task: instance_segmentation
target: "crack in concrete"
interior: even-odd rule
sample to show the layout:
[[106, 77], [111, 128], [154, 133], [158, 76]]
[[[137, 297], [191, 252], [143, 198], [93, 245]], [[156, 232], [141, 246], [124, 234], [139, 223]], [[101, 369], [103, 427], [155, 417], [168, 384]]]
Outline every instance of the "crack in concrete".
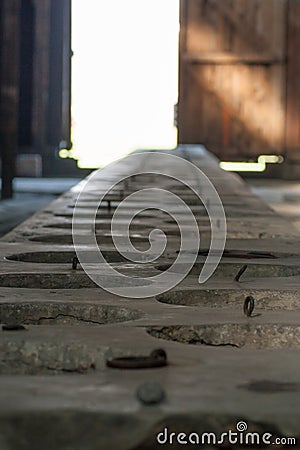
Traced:
[[35, 320], [26, 320], [26, 323], [31, 324], [40, 324], [41, 321], [46, 320], [54, 321], [61, 317], [64, 317], [78, 320], [79, 321], [86, 323], [101, 325], [108, 323], [110, 322], [104, 322], [89, 320], [76, 316], [77, 315], [59, 313], [55, 316], [51, 317], [40, 317], [39, 319]]
[[199, 343], [202, 345], [203, 345], [215, 347], [224, 347], [228, 346], [229, 347], [239, 348], [243, 347], [236, 344], [230, 343], [223, 343], [217, 344], [210, 342], [208, 342], [202, 339], [201, 339], [197, 342], [196, 340], [195, 343], [201, 342]]

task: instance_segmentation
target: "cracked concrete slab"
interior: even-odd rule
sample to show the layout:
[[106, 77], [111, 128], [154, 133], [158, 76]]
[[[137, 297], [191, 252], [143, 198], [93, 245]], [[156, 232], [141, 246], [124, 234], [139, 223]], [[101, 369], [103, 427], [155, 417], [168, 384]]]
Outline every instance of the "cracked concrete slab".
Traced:
[[[152, 174], [134, 178], [127, 186], [127, 193], [153, 185], [169, 189], [185, 201], [194, 212], [200, 231], [200, 252], [189, 274], [177, 285], [167, 292], [145, 298], [119, 296], [96, 286], [79, 265], [76, 270], [71, 268], [75, 254], [71, 228], [73, 209], [83, 181], [2, 238], [0, 242], [0, 318], [2, 324], [23, 325], [25, 329], [0, 330], [0, 380], [0, 449], [94, 450], [116, 448], [123, 450], [160, 448], [156, 436], [166, 427], [174, 433], [221, 433], [236, 427], [237, 422], [244, 420], [250, 431], [297, 438], [300, 443], [300, 394], [299, 381], [300, 257], [299, 236], [297, 230], [254, 195], [238, 176], [220, 170], [217, 159], [200, 147], [185, 146], [184, 151], [180, 146], [173, 154], [186, 157], [211, 178], [224, 203], [228, 224], [228, 238], [221, 263], [214, 275], [204, 284], [198, 284], [198, 277], [207, 256], [211, 236], [208, 218], [202, 205], [198, 205], [193, 194], [173, 178], [165, 180]], [[149, 232], [155, 228], [162, 228], [168, 236], [168, 245], [158, 261], [132, 263], [130, 251], [124, 256], [117, 251], [110, 234], [111, 217], [126, 192], [117, 191], [110, 196], [111, 204], [100, 208], [96, 217], [97, 230], [105, 258], [114, 269], [136, 281], [140, 277], [148, 277], [148, 284], [158, 274], [164, 273], [177, 257], [180, 250], [180, 236], [178, 228], [169, 215], [154, 209], [156, 205], [138, 215], [132, 229], [133, 245], [142, 251], [149, 249]], [[83, 235], [89, 228], [89, 217], [97, 205], [97, 196], [131, 167], [126, 157], [96, 175], [80, 207], [80, 225]], [[120, 357], [144, 356], [159, 348], [165, 349], [168, 364], [164, 367], [147, 369], [115, 369], [107, 366], [106, 361]], [[146, 405], [139, 400], [137, 392], [142, 383], [157, 382], [165, 394], [157, 404]], [[143, 201], [128, 203], [119, 223], [121, 228], [135, 208], [143, 206]], [[251, 317], [246, 317], [243, 310], [245, 298], [253, 296], [255, 306]], [[165, 168], [170, 174], [184, 176], [187, 181], [193, 178], [193, 173], [181, 173], [180, 166]], [[103, 265], [103, 279], [119, 285]], [[234, 277], [245, 264], [247, 268], [237, 282]], [[91, 253], [91, 248], [83, 242], [82, 248]], [[142, 158], [145, 168], [149, 153]], [[178, 443], [165, 448], [182, 448]]]

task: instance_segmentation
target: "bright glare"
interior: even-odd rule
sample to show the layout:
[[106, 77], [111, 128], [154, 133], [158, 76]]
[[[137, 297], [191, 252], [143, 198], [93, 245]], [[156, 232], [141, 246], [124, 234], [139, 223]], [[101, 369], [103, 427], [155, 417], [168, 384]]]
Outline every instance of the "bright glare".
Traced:
[[247, 172], [264, 172], [266, 168], [266, 164], [262, 162], [261, 163], [255, 162], [220, 162], [220, 168], [226, 171]]
[[72, 155], [79, 160], [79, 167], [97, 167], [105, 165], [136, 148], [172, 148], [176, 146], [177, 135], [173, 123], [173, 107], [177, 103], [178, 89], [178, 43], [179, 21], [179, 0], [72, 0], [72, 46], [74, 51], [72, 73], [72, 117], [73, 121], [72, 138], [74, 145]]
[[269, 163], [275, 164], [278, 163], [282, 163], [285, 159], [280, 155], [259, 155], [257, 162], [226, 162], [224, 161], [220, 162], [220, 168], [226, 171], [247, 172], [264, 172], [266, 169], [266, 164]]

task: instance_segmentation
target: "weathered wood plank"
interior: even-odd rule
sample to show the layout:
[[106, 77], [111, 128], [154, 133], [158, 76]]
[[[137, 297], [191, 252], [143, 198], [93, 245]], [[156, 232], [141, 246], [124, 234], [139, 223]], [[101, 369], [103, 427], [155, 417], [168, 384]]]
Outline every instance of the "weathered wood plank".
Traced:
[[269, 54], [270, 59], [282, 59], [285, 54], [285, 13], [287, 0], [187, 0], [187, 18], [186, 49], [188, 53], [192, 53], [231, 52], [236, 55], [242, 55], [246, 53], [258, 54], [262, 53]]
[[189, 87], [185, 98], [186, 111], [184, 131], [180, 137], [188, 143], [205, 143], [209, 149], [216, 148], [222, 155], [235, 153], [246, 156], [256, 155], [273, 152], [280, 153], [283, 147], [284, 127], [284, 91], [280, 89], [284, 81], [284, 69], [282, 65], [272, 66], [253, 66], [241, 65], [237, 66], [225, 65], [197, 65], [189, 67], [186, 82]]
[[179, 107], [182, 119], [179, 123], [179, 135], [181, 143], [202, 143], [222, 158], [236, 159], [251, 158], [263, 153], [282, 153], [284, 146], [285, 122], [285, 107], [286, 23], [287, 0], [199, 0], [182, 0], [184, 17], [184, 33], [180, 41], [180, 84]]
[[285, 63], [285, 58], [272, 58], [269, 53], [243, 53], [242, 55], [238, 55], [231, 52], [204, 52], [199, 54], [183, 53], [182, 60], [188, 63], [195, 64], [259, 64], [266, 65], [274, 64]]

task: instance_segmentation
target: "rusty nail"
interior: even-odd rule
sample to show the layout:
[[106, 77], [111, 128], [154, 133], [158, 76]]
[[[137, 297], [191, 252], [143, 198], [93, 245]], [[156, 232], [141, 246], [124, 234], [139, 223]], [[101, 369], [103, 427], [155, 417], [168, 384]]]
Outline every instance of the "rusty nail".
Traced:
[[140, 402], [147, 405], [151, 405], [160, 403], [164, 400], [165, 396], [165, 392], [164, 390], [158, 382], [149, 381], [142, 384], [137, 388], [136, 395]]
[[2, 330], [5, 331], [16, 331], [27, 330], [26, 327], [20, 324], [4, 324], [6, 325], [2, 325]]
[[72, 265], [72, 269], [75, 270], [77, 269], [77, 264], [78, 266], [79, 261], [77, 256], [75, 256], [74, 258], [73, 256]]
[[243, 265], [239, 271], [238, 272], [234, 279], [234, 281], [239, 282], [241, 277], [246, 270], [248, 266], [247, 265]]
[[254, 309], [255, 303], [254, 298], [251, 296], [247, 296], [244, 302], [244, 308], [243, 306], [244, 313], [247, 317], [251, 317]]

